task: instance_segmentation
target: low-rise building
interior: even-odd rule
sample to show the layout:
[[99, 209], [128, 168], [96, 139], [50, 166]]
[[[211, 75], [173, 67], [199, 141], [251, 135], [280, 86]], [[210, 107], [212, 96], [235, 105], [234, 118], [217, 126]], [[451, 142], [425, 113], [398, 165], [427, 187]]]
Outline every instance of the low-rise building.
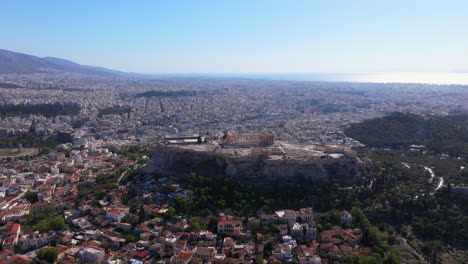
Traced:
[[306, 208], [304, 208], [300, 209], [300, 217], [302, 222], [310, 223], [314, 220], [314, 216], [313, 209], [310, 207]]
[[344, 210], [342, 210], [340, 215], [341, 223], [342, 225], [347, 223], [351, 223], [352, 221], [352, 216], [348, 211]]
[[215, 248], [213, 247], [198, 247], [196, 250], [195, 257], [202, 259], [203, 261], [207, 261], [208, 259], [213, 258], [216, 254], [217, 253]]
[[286, 221], [289, 225], [293, 225], [296, 221], [298, 214], [299, 213], [293, 210], [280, 210], [282, 211], [277, 211], [275, 212], [278, 216], [279, 219]]
[[79, 253], [82, 263], [100, 263], [103, 261], [105, 254], [105, 250], [99, 247], [91, 246], [81, 249]]
[[8, 222], [10, 223], [7, 223], [6, 233], [2, 244], [2, 249], [5, 250], [9, 250], [14, 251], [16, 245], [18, 244], [19, 236], [21, 232], [21, 225], [17, 223], [12, 222]]
[[35, 203], [31, 205], [30, 212], [34, 214], [42, 213], [46, 212], [49, 207], [50, 209], [50, 204], [46, 202], [41, 202], [39, 203]]
[[314, 249], [306, 246], [305, 245], [301, 245], [297, 247], [296, 246], [295, 252], [296, 252], [299, 264], [319, 264], [321, 263], [321, 259], [316, 253]]
[[113, 208], [108, 210], [106, 215], [108, 219], [109, 219], [114, 222], [121, 222], [122, 218], [126, 216], [127, 212], [124, 210], [120, 210], [116, 208]]
[[238, 219], [231, 216], [222, 216], [218, 221], [217, 227], [218, 229], [218, 233], [226, 233], [231, 234], [238, 235], [241, 233], [242, 227], [242, 221]]
[[170, 260], [170, 264], [188, 264], [194, 255], [194, 253], [189, 251], [180, 251], [179, 254], [172, 256]]
[[10, 258], [14, 256], [14, 252], [10, 250], [3, 250], [1, 251], [0, 252], [0, 261]]
[[0, 261], [0, 264], [31, 264], [34, 262], [33, 260], [23, 256], [14, 256]]
[[290, 245], [288, 244], [280, 244], [275, 246], [272, 252], [272, 255], [276, 258], [283, 261], [287, 261], [291, 259], [292, 258], [292, 254]]
[[19, 246], [21, 250], [26, 250], [38, 248], [48, 245], [51, 241], [56, 235], [56, 232], [40, 233], [37, 231], [30, 234], [27, 234], [20, 237], [19, 242]]

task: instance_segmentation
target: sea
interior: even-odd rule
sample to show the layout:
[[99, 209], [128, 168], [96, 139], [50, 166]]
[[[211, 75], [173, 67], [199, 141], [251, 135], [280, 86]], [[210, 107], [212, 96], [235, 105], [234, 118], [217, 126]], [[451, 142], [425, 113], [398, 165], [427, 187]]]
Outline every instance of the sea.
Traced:
[[377, 73], [204, 73], [182, 74], [175, 74], [175, 76], [192, 77], [210, 77], [231, 78], [252, 79], [275, 80], [302, 81], [339, 82], [359, 82], [382, 83], [419, 83], [447, 85], [468, 85], [468, 72], [381, 72]]

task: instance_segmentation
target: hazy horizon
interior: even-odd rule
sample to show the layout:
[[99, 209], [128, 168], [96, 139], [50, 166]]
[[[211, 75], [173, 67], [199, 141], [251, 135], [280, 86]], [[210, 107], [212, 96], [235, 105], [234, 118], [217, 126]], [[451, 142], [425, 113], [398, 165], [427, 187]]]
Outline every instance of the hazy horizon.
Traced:
[[[222, 78], [256, 79], [273, 80], [296, 81], [340, 82], [380, 83], [414, 83], [444, 85], [468, 85], [468, 72], [460, 71], [456, 72], [384, 72], [362, 73], [325, 73], [313, 72], [309, 73], [301, 72], [158, 72], [154, 73], [130, 72], [123, 72], [125, 76], [168, 77]], [[13, 63], [17, 58], [13, 57], [9, 57], [8, 53], [14, 56], [28, 56], [31, 54], [24, 54], [6, 50], [0, 49], [0, 51], [6, 51], [6, 61], [13, 59]], [[46, 61], [50, 61], [50, 59], [67, 60], [67, 58], [43, 57]], [[100, 65], [87, 65], [93, 67]], [[34, 56], [40, 59], [42, 59], [38, 56]]]
[[347, 82], [380, 83], [416, 83], [442, 85], [468, 85], [468, 73], [432, 72], [381, 72], [377, 73], [151, 73], [146, 75], [154, 75], [180, 77], [207, 77], [253, 79], [277, 80], [290, 81], [307, 81], [330, 82]]

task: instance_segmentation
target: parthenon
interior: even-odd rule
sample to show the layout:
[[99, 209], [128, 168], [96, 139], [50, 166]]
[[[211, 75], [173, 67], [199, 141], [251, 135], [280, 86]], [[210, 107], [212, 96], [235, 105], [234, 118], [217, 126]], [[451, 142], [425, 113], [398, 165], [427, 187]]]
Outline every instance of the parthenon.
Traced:
[[241, 133], [232, 131], [228, 131], [226, 137], [226, 145], [230, 146], [245, 147], [260, 147], [269, 146], [274, 143], [274, 138], [272, 133], [265, 132], [261, 131], [257, 131], [248, 133]]

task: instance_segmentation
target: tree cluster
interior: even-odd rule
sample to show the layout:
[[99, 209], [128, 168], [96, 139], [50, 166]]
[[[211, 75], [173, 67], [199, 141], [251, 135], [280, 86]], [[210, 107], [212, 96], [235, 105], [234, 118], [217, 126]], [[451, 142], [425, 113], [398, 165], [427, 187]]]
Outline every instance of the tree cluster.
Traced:
[[76, 104], [72, 103], [64, 104], [56, 102], [58, 103], [44, 104], [20, 104], [16, 105], [14, 104], [0, 105], [0, 117], [23, 116], [36, 115], [40, 115], [48, 117], [53, 117], [59, 115], [69, 115], [73, 116], [78, 114], [81, 108]]
[[468, 157], [468, 114], [441, 116], [433, 116], [425, 117], [414, 114], [396, 112], [383, 117], [367, 120], [360, 123], [352, 124], [349, 128], [345, 130], [345, 134], [365, 144], [370, 147], [387, 148], [385, 147], [397, 148], [406, 147], [413, 144], [424, 145], [430, 150], [436, 153], [447, 153], [452, 156], [459, 156]]

